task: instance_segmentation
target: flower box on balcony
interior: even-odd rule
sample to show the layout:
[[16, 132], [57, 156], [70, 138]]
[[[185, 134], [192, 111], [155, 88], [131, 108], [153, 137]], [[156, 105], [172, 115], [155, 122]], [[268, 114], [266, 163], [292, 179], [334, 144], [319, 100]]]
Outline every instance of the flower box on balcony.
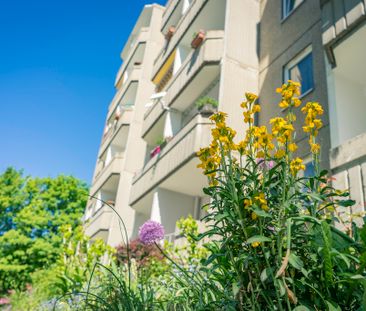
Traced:
[[205, 32], [202, 30], [198, 31], [200, 32], [194, 34], [194, 37], [191, 43], [191, 47], [195, 49], [196, 49], [200, 46], [203, 41], [205, 37]]
[[153, 158], [154, 157], [161, 152], [161, 148], [160, 145], [156, 146], [150, 153], [150, 158]]
[[117, 120], [119, 120], [121, 116], [121, 112], [119, 111], [118, 110], [115, 114], [115, 120], [119, 121]]
[[154, 148], [150, 153], [150, 158], [152, 158], [161, 152], [161, 151], [166, 145], [168, 141], [167, 139], [159, 139], [157, 142], [157, 146], [155, 147]]
[[211, 98], [212, 97], [205, 96], [196, 101], [196, 106], [200, 114], [201, 113], [203, 115], [211, 115], [215, 113], [217, 111], [218, 103], [215, 99]]
[[165, 35], [165, 38], [168, 42], [171, 39], [174, 34], [176, 29], [175, 26], [170, 26], [167, 31]]

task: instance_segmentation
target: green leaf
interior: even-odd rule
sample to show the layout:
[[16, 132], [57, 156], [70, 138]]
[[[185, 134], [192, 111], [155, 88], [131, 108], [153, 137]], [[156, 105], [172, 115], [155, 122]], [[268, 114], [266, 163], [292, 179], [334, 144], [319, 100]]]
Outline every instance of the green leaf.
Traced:
[[247, 242], [249, 244], [256, 242], [271, 242], [271, 239], [267, 237], [261, 235], [258, 235], [254, 236], [248, 239]]
[[340, 206], [345, 207], [349, 207], [355, 205], [355, 201], [353, 200], [340, 200], [336, 202], [338, 203], [337, 204]]
[[261, 209], [256, 208], [252, 210], [260, 217], [264, 217], [271, 218], [272, 216], [268, 213], [264, 211]]
[[330, 302], [326, 300], [325, 302], [326, 302], [328, 309], [328, 311], [342, 311], [340, 307], [337, 304], [333, 303]]
[[292, 310], [295, 311], [309, 311], [311, 310], [307, 307], [303, 305], [300, 305], [296, 307]]
[[292, 266], [296, 269], [300, 270], [302, 269], [304, 265], [302, 260], [298, 256], [293, 253], [291, 253], [289, 257], [289, 262], [291, 266]]
[[233, 295], [236, 296], [240, 289], [237, 283], [236, 282], [232, 283], [232, 285]]
[[357, 274], [358, 275], [354, 275], [350, 278], [352, 279], [357, 280], [366, 280], [365, 276], [364, 276]]
[[265, 282], [268, 278], [270, 275], [270, 273], [271, 269], [269, 268], [264, 269], [261, 273], [260, 278], [262, 282]]

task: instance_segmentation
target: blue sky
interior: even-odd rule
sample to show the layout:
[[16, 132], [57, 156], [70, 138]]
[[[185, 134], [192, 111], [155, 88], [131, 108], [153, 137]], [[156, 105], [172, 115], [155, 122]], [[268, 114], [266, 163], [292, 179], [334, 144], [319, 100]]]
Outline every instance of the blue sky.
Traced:
[[[0, 144], [0, 172], [10, 165], [24, 170], [26, 174], [37, 176], [55, 176], [59, 174], [71, 174], [90, 183], [95, 163], [108, 105], [114, 94], [114, 77], [121, 63], [119, 54], [144, 4], [151, 1], [139, 0], [126, 1], [122, 0], [57, 0], [18, 0], [4, 1], [0, 0]], [[165, 4], [167, 0], [157, 0], [156, 3]]]

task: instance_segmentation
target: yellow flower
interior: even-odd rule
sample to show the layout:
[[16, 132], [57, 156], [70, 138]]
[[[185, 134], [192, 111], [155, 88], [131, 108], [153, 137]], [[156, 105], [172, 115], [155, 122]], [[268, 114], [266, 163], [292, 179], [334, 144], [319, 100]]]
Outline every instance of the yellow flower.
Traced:
[[252, 206], [252, 200], [250, 199], [244, 199], [244, 208], [247, 209], [251, 206]]
[[288, 101], [283, 100], [279, 103], [279, 107], [284, 109], [289, 107], [289, 105]]
[[286, 153], [285, 150], [281, 149], [280, 149], [276, 151], [274, 155], [275, 158], [282, 158], [284, 157]]
[[261, 207], [262, 210], [267, 211], [269, 210], [269, 208], [267, 204], [262, 204]]
[[246, 95], [245, 96], [247, 100], [247, 101], [251, 102], [255, 101], [258, 97], [257, 95], [249, 92], [248, 92], [244, 94]]
[[260, 105], [256, 104], [255, 104], [252, 109], [252, 112], [255, 113], [262, 111], [261, 110], [261, 109]]
[[240, 106], [245, 109], [247, 109], [248, 105], [248, 102], [247, 101], [243, 101]]
[[258, 247], [259, 245], [260, 247], [260, 242], [255, 242], [251, 243], [251, 246], [254, 248]]
[[296, 176], [297, 172], [301, 170], [305, 170], [305, 166], [302, 159], [297, 157], [298, 158], [293, 159], [290, 163], [290, 170], [293, 176]]
[[246, 111], [244, 113], [243, 111], [244, 118], [244, 122], [246, 123], [250, 123], [248, 122], [252, 123], [254, 122], [254, 118], [252, 118], [252, 113], [250, 111]]
[[301, 104], [301, 100], [297, 98], [293, 98], [293, 101], [294, 107], [299, 107]]
[[311, 150], [311, 151], [314, 155], [315, 154], [319, 153], [320, 149], [320, 145], [316, 143], [312, 143], [310, 144]]
[[216, 123], [218, 123], [225, 122], [227, 115], [226, 113], [222, 112], [218, 112], [214, 114], [209, 118], [209, 119], [215, 122]]
[[258, 217], [258, 215], [254, 212], [252, 212], [251, 215], [252, 220], [256, 220]]
[[294, 143], [292, 143], [288, 145], [288, 147], [289, 151], [294, 152], [298, 149], [298, 146]]

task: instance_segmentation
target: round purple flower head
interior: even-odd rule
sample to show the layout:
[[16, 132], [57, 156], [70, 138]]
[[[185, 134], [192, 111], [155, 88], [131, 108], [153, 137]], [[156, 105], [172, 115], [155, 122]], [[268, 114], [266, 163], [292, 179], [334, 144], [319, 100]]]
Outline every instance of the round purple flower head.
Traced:
[[165, 234], [163, 226], [159, 223], [155, 221], [151, 220], [147, 220], [139, 229], [139, 238], [142, 243], [147, 244], [152, 244], [159, 241], [163, 239]]

